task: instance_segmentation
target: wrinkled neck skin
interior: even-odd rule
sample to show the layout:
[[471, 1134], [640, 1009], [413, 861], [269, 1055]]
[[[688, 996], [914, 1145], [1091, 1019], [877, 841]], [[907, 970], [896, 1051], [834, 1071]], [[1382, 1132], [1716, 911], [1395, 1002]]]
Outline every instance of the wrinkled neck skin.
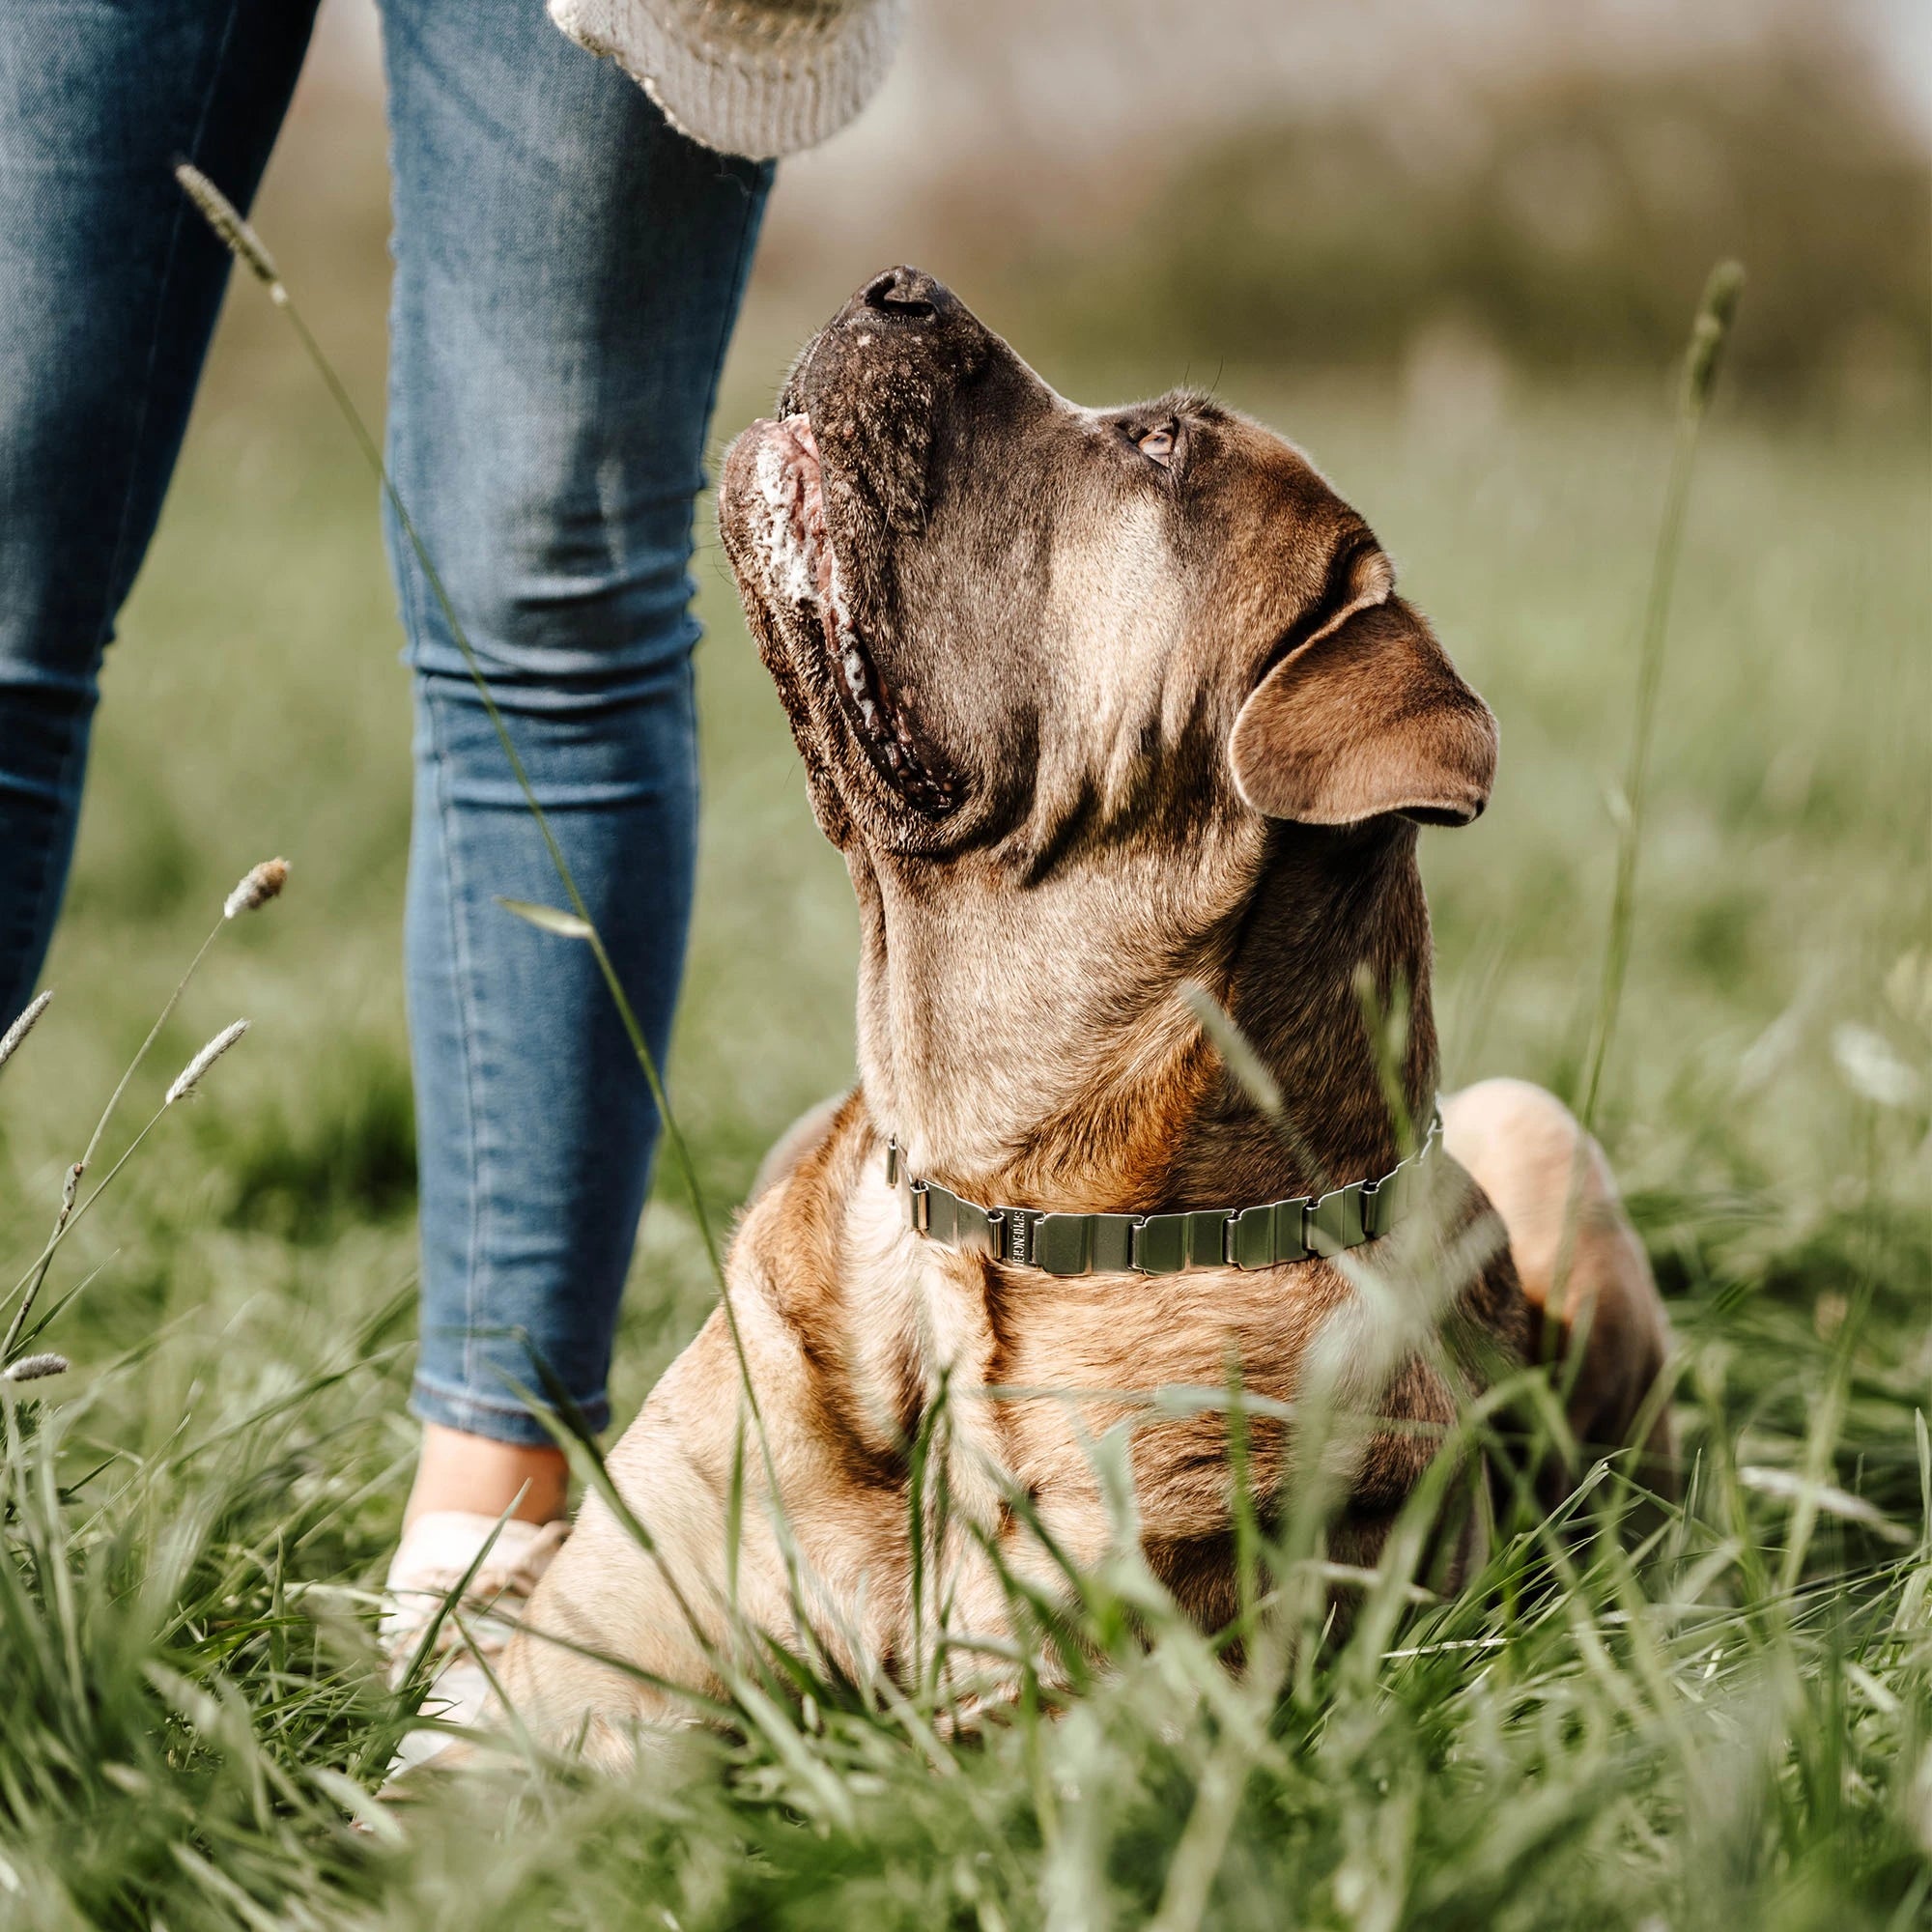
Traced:
[[[962, 862], [942, 873], [847, 852], [863, 923], [858, 1032], [863, 1087], [879, 1135], [898, 1138], [913, 1173], [977, 1201], [1062, 1211], [1148, 1211], [1232, 1207], [1311, 1193], [1386, 1173], [1405, 1151], [1378, 1078], [1355, 975], [1366, 961], [1379, 1007], [1408, 1016], [1398, 1076], [1409, 1115], [1420, 1123], [1435, 1091], [1436, 1050], [1430, 1002], [1430, 932], [1410, 823], [1390, 819], [1340, 833], [1252, 821], [1200, 838], [1198, 867], [1182, 873], [1170, 853], [1109, 863], [1103, 879], [1076, 867], [1017, 891], [986, 862]], [[1286, 1132], [1268, 1122], [1226, 1070], [1179, 993], [1192, 978], [1219, 998], [1280, 1085], [1291, 1124]]]

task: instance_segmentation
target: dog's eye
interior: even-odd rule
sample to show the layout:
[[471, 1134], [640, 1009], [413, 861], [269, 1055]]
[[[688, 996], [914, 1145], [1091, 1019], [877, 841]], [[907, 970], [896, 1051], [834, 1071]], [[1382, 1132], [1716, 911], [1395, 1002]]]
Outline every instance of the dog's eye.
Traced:
[[1137, 440], [1137, 446], [1150, 460], [1163, 467], [1171, 467], [1176, 449], [1176, 424], [1171, 420], [1145, 431]]

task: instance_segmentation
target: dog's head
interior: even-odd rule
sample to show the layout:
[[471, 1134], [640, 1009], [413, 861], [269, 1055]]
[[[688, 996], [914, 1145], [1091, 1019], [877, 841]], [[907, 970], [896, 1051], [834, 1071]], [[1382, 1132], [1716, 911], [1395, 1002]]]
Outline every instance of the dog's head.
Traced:
[[[943, 285], [903, 267], [870, 280], [802, 352], [773, 418], [746, 429], [725, 456], [719, 505], [725, 549], [803, 755], [818, 821], [855, 868], [914, 906], [1002, 899], [998, 923], [1009, 945], [1024, 947], [1025, 901], [1056, 907], [1048, 939], [1056, 959], [1100, 948], [1178, 960], [1252, 890], [1272, 827], [1357, 827], [1406, 817], [1464, 824], [1485, 806], [1495, 756], [1495, 724], [1414, 611], [1394, 594], [1393, 570], [1368, 526], [1292, 446], [1259, 425], [1191, 392], [1104, 411], [1062, 399]], [[1058, 977], [1052, 963], [1009, 957], [981, 1022], [1033, 1002]]]
[[932, 860], [1000, 844], [1051, 852], [1077, 812], [1083, 839], [1166, 818], [1241, 811], [1326, 826], [1390, 813], [1463, 824], [1483, 809], [1494, 761], [1494, 721], [1454, 671], [1421, 617], [1394, 594], [1393, 571], [1368, 526], [1292, 446], [1258, 425], [1186, 391], [1117, 410], [1085, 410], [1056, 395], [947, 289], [919, 270], [899, 268], [869, 281], [802, 353], [772, 419], [747, 429], [727, 455], [720, 508], [725, 545], [806, 760], [820, 819], [833, 839]]

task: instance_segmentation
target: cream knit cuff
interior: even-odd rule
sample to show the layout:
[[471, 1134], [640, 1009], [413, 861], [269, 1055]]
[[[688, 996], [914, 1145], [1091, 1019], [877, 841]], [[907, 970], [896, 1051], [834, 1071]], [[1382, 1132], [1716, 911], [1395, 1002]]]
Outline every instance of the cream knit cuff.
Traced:
[[884, 77], [903, 28], [906, 0], [548, 0], [552, 18], [569, 37], [598, 55], [611, 58], [643, 86], [672, 124], [698, 142], [721, 152], [761, 158], [795, 153], [822, 142], [855, 117]]

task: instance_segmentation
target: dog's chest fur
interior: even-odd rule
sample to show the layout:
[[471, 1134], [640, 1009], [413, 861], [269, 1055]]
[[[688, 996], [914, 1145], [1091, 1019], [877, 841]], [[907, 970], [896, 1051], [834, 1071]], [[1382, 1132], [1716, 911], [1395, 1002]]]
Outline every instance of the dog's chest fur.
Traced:
[[[865, 1577], [858, 1638], [876, 1658], [895, 1659], [912, 1642], [912, 1482], [917, 1443], [926, 1440], [923, 1520], [951, 1527], [932, 1549], [923, 1622], [934, 1624], [949, 1594], [954, 1628], [1003, 1628], [1004, 1594], [987, 1546], [1013, 1569], [1046, 1579], [1051, 1564], [1029, 1515], [1070, 1560], [1092, 1566], [1124, 1536], [1136, 1539], [1153, 1571], [1194, 1615], [1210, 1626], [1232, 1614], [1231, 1475], [1225, 1416], [1215, 1405], [1158, 1405], [1155, 1391], [1223, 1392], [1236, 1373], [1248, 1395], [1293, 1404], [1319, 1333], [1340, 1367], [1333, 1393], [1366, 1411], [1427, 1424], [1449, 1424], [1455, 1407], [1438, 1376], [1413, 1359], [1391, 1360], [1370, 1329], [1378, 1319], [1337, 1269], [1321, 1262], [1264, 1270], [1206, 1269], [1166, 1277], [1106, 1273], [1065, 1279], [953, 1253], [907, 1228], [861, 1096], [853, 1096], [823, 1143], [749, 1212], [731, 1258], [741, 1323], [770, 1333], [772, 1372], [792, 1378], [778, 1408], [786, 1418], [780, 1458], [786, 1517], [810, 1570]], [[1369, 1561], [1435, 1445], [1397, 1427], [1359, 1444], [1336, 1553]], [[1251, 1478], [1264, 1515], [1283, 1479], [1287, 1430], [1260, 1415], [1249, 1422]], [[1108, 1466], [1131, 1472], [1131, 1502], [1101, 1480]]]

